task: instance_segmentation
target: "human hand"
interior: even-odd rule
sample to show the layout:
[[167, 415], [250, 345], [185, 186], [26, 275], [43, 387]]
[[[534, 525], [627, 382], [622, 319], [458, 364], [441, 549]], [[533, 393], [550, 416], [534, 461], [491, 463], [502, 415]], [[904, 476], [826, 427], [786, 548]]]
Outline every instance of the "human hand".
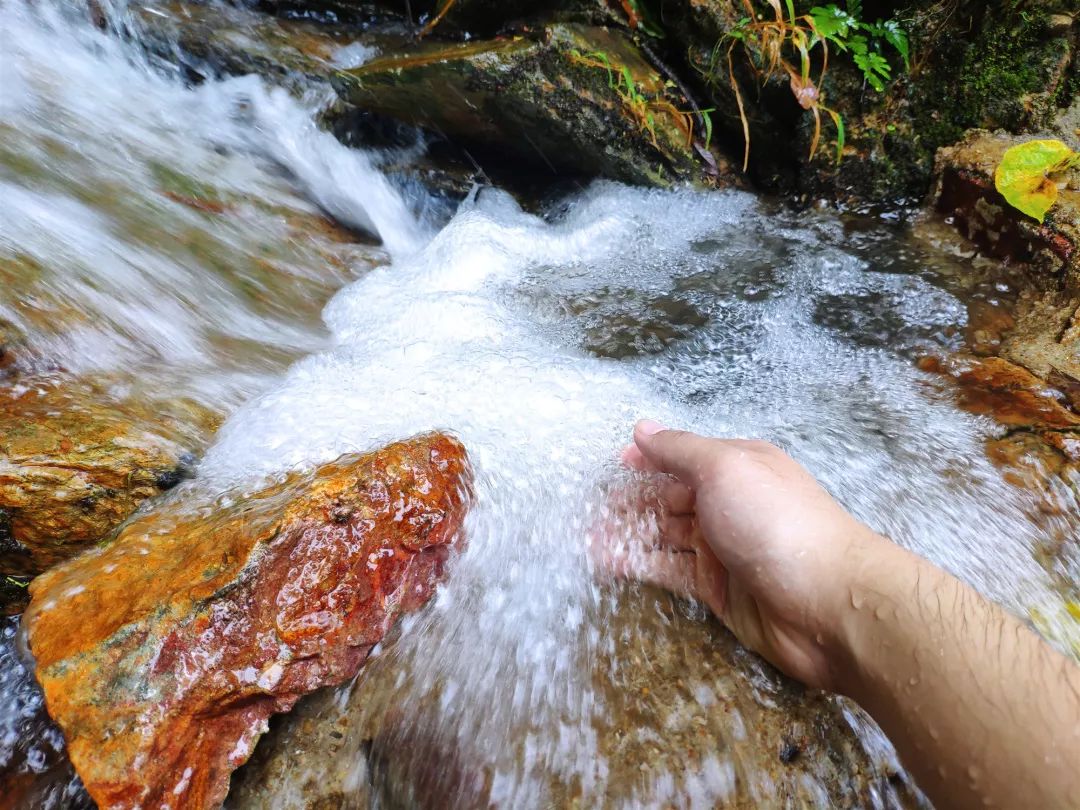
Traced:
[[641, 421], [634, 430], [634, 443], [625, 449], [623, 459], [632, 468], [667, 474], [658, 490], [663, 512], [660, 522], [660, 548], [625, 555], [613, 565], [617, 573], [649, 582], [704, 602], [742, 642], [789, 675], [809, 685], [836, 691], [838, 658], [830, 653], [838, 642], [843, 612], [850, 609], [851, 585], [874, 547], [888, 542], [850, 516], [799, 464], [770, 443], [755, 441], [709, 439], [687, 432], [668, 430], [654, 422]]

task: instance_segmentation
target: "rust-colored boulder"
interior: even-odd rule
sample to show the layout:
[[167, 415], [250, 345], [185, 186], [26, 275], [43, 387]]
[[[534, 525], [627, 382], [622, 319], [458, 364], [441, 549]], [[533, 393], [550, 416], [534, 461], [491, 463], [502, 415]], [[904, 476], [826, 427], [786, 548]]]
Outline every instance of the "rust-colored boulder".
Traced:
[[217, 806], [226, 796], [231, 772], [247, 759], [272, 714], [289, 710], [300, 696], [353, 676], [400, 612], [418, 607], [431, 595], [461, 524], [468, 498], [469, 474], [464, 448], [445, 434], [431, 434], [391, 445], [371, 454], [345, 456], [310, 473], [296, 475], [205, 517], [174, 503], [127, 524], [113, 541], [39, 577], [31, 586], [32, 602], [23, 619], [50, 714], [63, 730], [71, 759], [91, 796], [101, 808], [201, 808]]
[[67, 385], [59, 387], [53, 382], [28, 380], [0, 393], [0, 575], [24, 576], [37, 574], [103, 538], [149, 498], [173, 486], [185, 476], [192, 460], [190, 444], [173, 437], [161, 424], [115, 404], [99, 401]]
[[1069, 410], [1062, 394], [1026, 369], [998, 357], [977, 357], [969, 355], [954, 355], [947, 358], [927, 357], [919, 362], [921, 370], [948, 375], [959, 383], [961, 405], [971, 412], [989, 415], [1005, 425], [1059, 429], [1080, 427], [1080, 416]]

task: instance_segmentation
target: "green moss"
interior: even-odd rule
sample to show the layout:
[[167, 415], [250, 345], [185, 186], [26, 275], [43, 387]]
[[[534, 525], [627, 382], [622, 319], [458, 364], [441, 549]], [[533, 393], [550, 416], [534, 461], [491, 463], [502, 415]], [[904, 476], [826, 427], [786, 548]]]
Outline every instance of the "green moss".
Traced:
[[1028, 104], [1031, 95], [1045, 93], [1052, 71], [1065, 54], [1068, 44], [1066, 38], [1049, 36], [1048, 13], [1023, 11], [1010, 2], [1004, 13], [988, 13], [981, 21], [981, 28], [964, 42], [925, 43], [933, 48], [934, 66], [927, 74], [917, 77], [911, 93], [917, 131], [926, 148], [931, 150], [956, 141], [969, 128], [1004, 129], [1015, 132], [1040, 125], [1053, 106], [1053, 99], [1047, 98], [1040, 104]]
[[825, 87], [829, 98], [843, 113], [849, 124], [848, 141], [854, 153], [835, 169], [820, 160], [813, 162], [814, 176], [801, 178], [801, 191], [889, 203], [921, 199], [930, 184], [936, 150], [959, 141], [969, 128], [1003, 129], [1020, 133], [1047, 125], [1057, 104], [1073, 95], [1077, 81], [1075, 74], [1062, 81], [1060, 72], [1069, 48], [1068, 38], [1050, 30], [1049, 10], [1027, 11], [1012, 0], [990, 4], [967, 3], [944, 21], [940, 5], [921, 3], [919, 9], [901, 12], [915, 38], [916, 66], [912, 74], [903, 76], [884, 94], [871, 94], [861, 87], [858, 75], [841, 62], [832, 67]]

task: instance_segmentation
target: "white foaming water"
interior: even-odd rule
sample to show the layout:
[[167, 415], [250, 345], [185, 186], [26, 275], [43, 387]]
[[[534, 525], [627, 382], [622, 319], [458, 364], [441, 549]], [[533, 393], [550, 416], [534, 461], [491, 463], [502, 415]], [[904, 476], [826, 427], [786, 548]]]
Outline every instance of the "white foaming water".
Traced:
[[[905, 356], [817, 324], [819, 302], [879, 296], [897, 318], [896, 343], [910, 330], [936, 331], [964, 320], [964, 310], [953, 297], [914, 277], [876, 273], [811, 230], [772, 221], [750, 197], [734, 193], [649, 192], [599, 184], [548, 222], [520, 212], [503, 194], [482, 192], [417, 255], [378, 270], [338, 293], [324, 315], [339, 345], [294, 366], [281, 385], [240, 411], [224, 428], [200, 469], [204, 484], [220, 488], [430, 429], [450, 429], [464, 441], [477, 471], [477, 498], [468, 519], [468, 546], [428, 614], [413, 620], [393, 652], [410, 676], [396, 697], [402, 707], [438, 700], [438, 710], [413, 717], [435, 750], [451, 751], [494, 772], [490, 801], [507, 807], [538, 802], [554, 772], [578, 781], [586, 796], [605, 795], [608, 764], [597, 748], [593, 723], [608, 710], [588, 677], [593, 661], [613, 648], [602, 617], [615, 609], [590, 575], [583, 537], [606, 510], [605, 493], [620, 475], [616, 459], [636, 417], [648, 416], [713, 435], [761, 437], [777, 441], [811, 469], [842, 502], [872, 526], [943, 564], [1017, 612], [1052, 601], [1046, 575], [1031, 556], [1037, 533], [1024, 516], [1031, 503], [987, 463], [981, 441], [989, 425], [931, 394], [929, 382]], [[615, 362], [586, 353], [578, 319], [564, 310], [537, 311], [535, 289], [571, 300], [600, 294], [618, 301], [662, 296], [682, 284], [709, 317], [692, 337], [655, 356]], [[701, 777], [680, 787], [706, 806], [730, 793], [730, 779]], [[751, 284], [753, 294], [713, 298], [712, 278], [737, 290], [749, 263], [754, 276], [766, 265], [773, 280]]]
[[[428, 234], [367, 155], [344, 148], [313, 125], [310, 107], [249, 77], [189, 88], [148, 70], [115, 41], [38, 10], [7, 4], [3, 88], [4, 129], [43, 170], [72, 150], [87, 157], [77, 184], [53, 176], [1, 178], [0, 250], [68, 270], [33, 291], [60, 294], [91, 318], [83, 339], [50, 347], [70, 368], [92, 364], [88, 354], [118, 363], [151, 347], [158, 357], [181, 363], [212, 352], [208, 332], [314, 352], [230, 418], [200, 466], [197, 486], [216, 493], [425, 430], [448, 429], [465, 441], [476, 472], [476, 500], [467, 520], [468, 543], [430, 609], [404, 621], [402, 637], [384, 654], [402, 666], [392, 702], [414, 713], [427, 751], [452, 751], [490, 774], [490, 802], [504, 807], [540, 805], [553, 774], [578, 785], [587, 802], [606, 793], [614, 765], [601, 750], [594, 723], [611, 709], [595, 680], [618, 674], [596, 668], [617, 649], [607, 623], [620, 608], [613, 588], [595, 582], [585, 551], [584, 534], [606, 515], [609, 490], [629, 479], [616, 460], [636, 418], [646, 416], [713, 435], [762, 437], [778, 441], [867, 523], [942, 563], [1018, 613], [1053, 601], [1046, 575], [1031, 556], [1040, 535], [1024, 516], [1032, 503], [988, 465], [981, 443], [990, 426], [937, 397], [905, 353], [964, 320], [964, 308], [951, 296], [916, 277], [875, 272], [847, 251], [828, 220], [796, 225], [738, 193], [647, 192], [601, 183], [542, 218], [523, 213], [505, 194], [482, 190], [438, 234]], [[298, 203], [293, 187], [273, 172], [283, 165], [309, 197], [340, 220], [379, 233], [394, 260], [341, 290], [324, 311], [330, 349], [314, 324], [251, 312], [205, 254], [182, 261], [160, 247], [161, 235], [110, 213], [115, 197], [134, 196], [131, 215], [148, 210], [191, 228], [246, 257], [260, 240], [285, 241], [252, 211], [235, 221], [207, 220], [206, 212], [153, 201], [147, 165], [159, 162], [234, 195]], [[637, 802], [709, 806], [738, 792], [769, 797], [767, 780], [720, 753], [681, 782], [670, 773], [634, 789]], [[822, 315], [847, 306], [857, 316], [874, 307], [889, 317], [884, 336], [858, 320], [840, 327]], [[706, 681], [693, 685], [698, 705], [711, 705], [720, 686]], [[20, 731], [0, 720], [0, 753], [11, 751]], [[591, 353], [598, 333], [618, 349], [619, 360]], [[7, 689], [3, 698], [20, 712], [35, 699]], [[0, 316], [21, 320], [11, 303], [0, 298]], [[318, 257], [307, 256], [292, 269], [310, 273]], [[90, 192], [100, 184], [120, 191], [104, 199]], [[729, 733], [737, 741], [748, 736], [740, 718]], [[650, 355], [631, 347], [647, 332]]]

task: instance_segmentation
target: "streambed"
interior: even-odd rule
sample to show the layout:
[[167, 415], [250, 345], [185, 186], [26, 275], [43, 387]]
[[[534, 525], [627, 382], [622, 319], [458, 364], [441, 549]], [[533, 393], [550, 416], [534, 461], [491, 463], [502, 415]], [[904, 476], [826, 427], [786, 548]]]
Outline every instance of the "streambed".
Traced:
[[[139, 51], [51, 8], [2, 5], [15, 60], [1, 100], [1, 316], [24, 332], [40, 386], [92, 378], [106, 401], [191, 402], [213, 413], [213, 426], [188, 426], [205, 450], [192, 479], [163, 496], [196, 509], [253, 489], [268, 478], [429, 429], [449, 429], [466, 444], [477, 474], [466, 547], [431, 605], [403, 622], [353, 684], [313, 696], [279, 721], [235, 780], [234, 807], [642, 805], [918, 806], [921, 801], [885, 739], [856, 708], [784, 681], [698, 610], [650, 590], [599, 581], [591, 570], [583, 538], [626, 473], [616, 458], [641, 415], [714, 435], [764, 437], [785, 447], [867, 524], [938, 562], [1021, 616], [1037, 613], [1054, 641], [1062, 599], [1038, 553], [1052, 531], [1076, 534], [1076, 525], [1035, 521], [1043, 497], [1009, 483], [985, 455], [984, 440], [999, 430], [989, 419], [962, 412], [944, 382], [917, 369], [915, 358], [960, 349], [970, 302], [1010, 292], [992, 272], [896, 223], [814, 211], [796, 215], [743, 192], [649, 191], [600, 182], [526, 212], [503, 190], [478, 187], [453, 213], [417, 186], [395, 183], [379, 167], [403, 157], [348, 149], [314, 125], [320, 97], [297, 98], [252, 76], [188, 86]], [[74, 806], [85, 802], [17, 647], [17, 619], [7, 619], [0, 643], [0, 776], [4, 806]], [[648, 517], [625, 530], [648, 533]]]

